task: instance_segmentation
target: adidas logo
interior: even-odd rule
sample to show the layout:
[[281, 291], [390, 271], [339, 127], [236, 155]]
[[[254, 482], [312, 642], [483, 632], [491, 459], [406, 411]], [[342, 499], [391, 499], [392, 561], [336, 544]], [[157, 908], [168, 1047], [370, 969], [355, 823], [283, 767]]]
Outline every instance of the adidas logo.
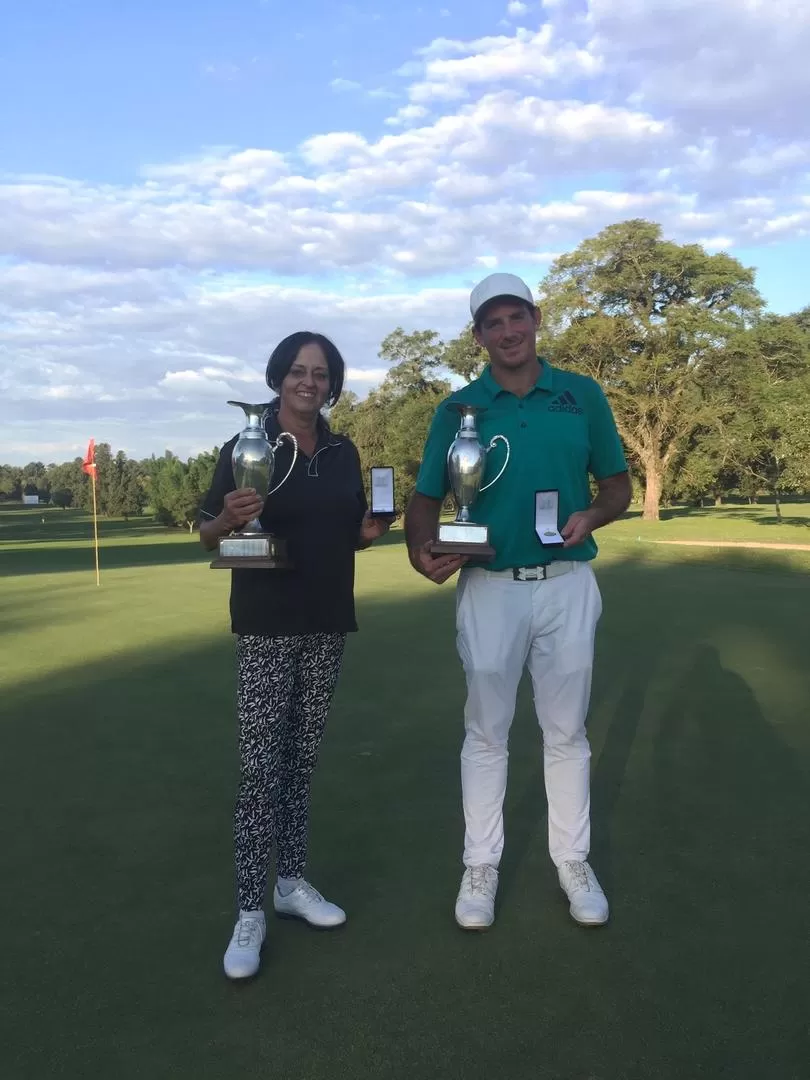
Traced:
[[578, 406], [577, 402], [570, 390], [566, 390], [551, 401], [548, 407], [548, 411], [553, 412], [564, 412], [577, 415], [581, 415], [584, 410]]

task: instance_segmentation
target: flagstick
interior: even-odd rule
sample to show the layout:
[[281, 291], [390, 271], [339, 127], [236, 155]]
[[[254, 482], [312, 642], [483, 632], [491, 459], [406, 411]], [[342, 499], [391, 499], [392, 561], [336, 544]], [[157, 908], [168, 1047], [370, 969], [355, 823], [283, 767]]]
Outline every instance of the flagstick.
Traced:
[[96, 497], [96, 468], [94, 465], [91, 475], [92, 483], [93, 505], [94, 539], [96, 579], [97, 586], [100, 586], [99, 555], [98, 542], [97, 516]]

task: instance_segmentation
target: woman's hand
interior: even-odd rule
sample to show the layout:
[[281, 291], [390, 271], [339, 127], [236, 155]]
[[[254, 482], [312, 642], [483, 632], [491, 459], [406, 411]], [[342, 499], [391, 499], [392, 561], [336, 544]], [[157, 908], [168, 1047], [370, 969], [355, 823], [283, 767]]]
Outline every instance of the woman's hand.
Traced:
[[359, 538], [361, 546], [367, 546], [382, 536], [389, 530], [391, 525], [396, 518], [396, 514], [389, 517], [380, 517], [372, 516], [369, 510], [364, 515], [361, 525]]
[[263, 508], [263, 501], [258, 497], [254, 488], [242, 488], [230, 492], [225, 496], [223, 508], [221, 514], [222, 524], [229, 530], [240, 528], [258, 516]]

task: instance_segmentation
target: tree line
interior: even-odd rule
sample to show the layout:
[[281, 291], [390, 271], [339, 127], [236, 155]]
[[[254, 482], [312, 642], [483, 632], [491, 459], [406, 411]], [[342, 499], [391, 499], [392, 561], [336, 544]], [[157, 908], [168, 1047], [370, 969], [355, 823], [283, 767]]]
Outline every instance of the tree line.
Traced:
[[[698, 505], [728, 497], [773, 499], [779, 518], [784, 494], [810, 492], [810, 306], [790, 316], [767, 313], [752, 270], [725, 252], [711, 254], [698, 244], [681, 245], [664, 239], [660, 225], [639, 219], [613, 224], [552, 263], [538, 290], [542, 319], [538, 334], [538, 352], [553, 364], [592, 376], [602, 385], [611, 403], [646, 520], [657, 520], [661, 506], [679, 501]], [[398, 327], [380, 344], [379, 357], [389, 367], [383, 382], [362, 400], [347, 390], [328, 416], [334, 430], [350, 435], [358, 448], [367, 478], [371, 465], [383, 464], [395, 467], [398, 509], [403, 509], [413, 491], [425, 438], [435, 408], [454, 386], [479, 376], [487, 361], [468, 324], [456, 338], [446, 343], [431, 329], [409, 333]], [[97, 448], [99, 512], [134, 517], [148, 506], [163, 523], [192, 528], [216, 463], [217, 449], [183, 461], [170, 453], [137, 462], [101, 443]], [[0, 499], [36, 493], [60, 506], [90, 507], [89, 482], [78, 459], [61, 465], [0, 466]]]
[[[771, 497], [780, 520], [783, 495], [810, 492], [810, 306], [786, 317], [767, 313], [752, 271], [726, 253], [709, 254], [699, 244], [681, 245], [665, 240], [660, 225], [637, 219], [612, 225], [553, 263], [538, 289], [542, 320], [538, 334], [538, 352], [555, 365], [589, 375], [602, 385], [611, 403], [646, 520], [658, 520], [662, 504], [681, 502], [702, 505], [709, 499]], [[352, 436], [365, 463], [387, 463], [396, 466], [400, 501], [404, 506], [415, 485], [421, 451], [434, 408], [451, 387], [448, 374], [466, 382], [480, 374], [487, 360], [469, 325], [446, 345], [431, 331], [406, 334], [399, 328], [383, 341], [380, 357], [391, 366], [382, 385], [361, 402], [347, 394], [334, 409], [334, 424]]]
[[[113, 454], [109, 443], [100, 443], [95, 446], [97, 511], [101, 516], [130, 518], [141, 516], [147, 509], [164, 525], [193, 529], [196, 523], [200, 504], [211, 482], [218, 455], [216, 448], [184, 461], [168, 451], [163, 456], [140, 460], [129, 459], [123, 451]], [[46, 465], [41, 462], [33, 462], [21, 467], [0, 465], [0, 499], [19, 501], [23, 495], [38, 495], [40, 501], [65, 509], [72, 508], [91, 511], [93, 507], [91, 480], [82, 470], [82, 458], [78, 457], [67, 463]]]

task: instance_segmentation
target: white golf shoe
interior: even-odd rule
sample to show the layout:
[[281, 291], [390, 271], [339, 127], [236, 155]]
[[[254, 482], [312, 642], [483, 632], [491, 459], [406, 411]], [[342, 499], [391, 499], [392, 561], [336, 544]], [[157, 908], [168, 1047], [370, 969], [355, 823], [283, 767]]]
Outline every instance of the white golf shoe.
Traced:
[[242, 979], [251, 977], [259, 970], [261, 950], [266, 936], [266, 925], [264, 911], [240, 911], [230, 942], [225, 953], [223, 965], [226, 976], [231, 979]]
[[566, 861], [558, 869], [559, 884], [570, 901], [569, 911], [573, 919], [581, 925], [590, 926], [601, 925], [607, 922], [609, 915], [608, 901], [590, 865], [585, 861]]
[[463, 875], [455, 907], [455, 916], [457, 924], [464, 929], [473, 930], [485, 930], [493, 924], [495, 899], [498, 885], [498, 870], [490, 865], [467, 867]]
[[276, 914], [283, 918], [298, 918], [317, 928], [324, 929], [336, 928], [346, 922], [346, 913], [336, 905], [327, 901], [312, 885], [303, 880], [296, 888], [285, 896], [281, 896], [277, 885], [274, 889], [273, 901]]

